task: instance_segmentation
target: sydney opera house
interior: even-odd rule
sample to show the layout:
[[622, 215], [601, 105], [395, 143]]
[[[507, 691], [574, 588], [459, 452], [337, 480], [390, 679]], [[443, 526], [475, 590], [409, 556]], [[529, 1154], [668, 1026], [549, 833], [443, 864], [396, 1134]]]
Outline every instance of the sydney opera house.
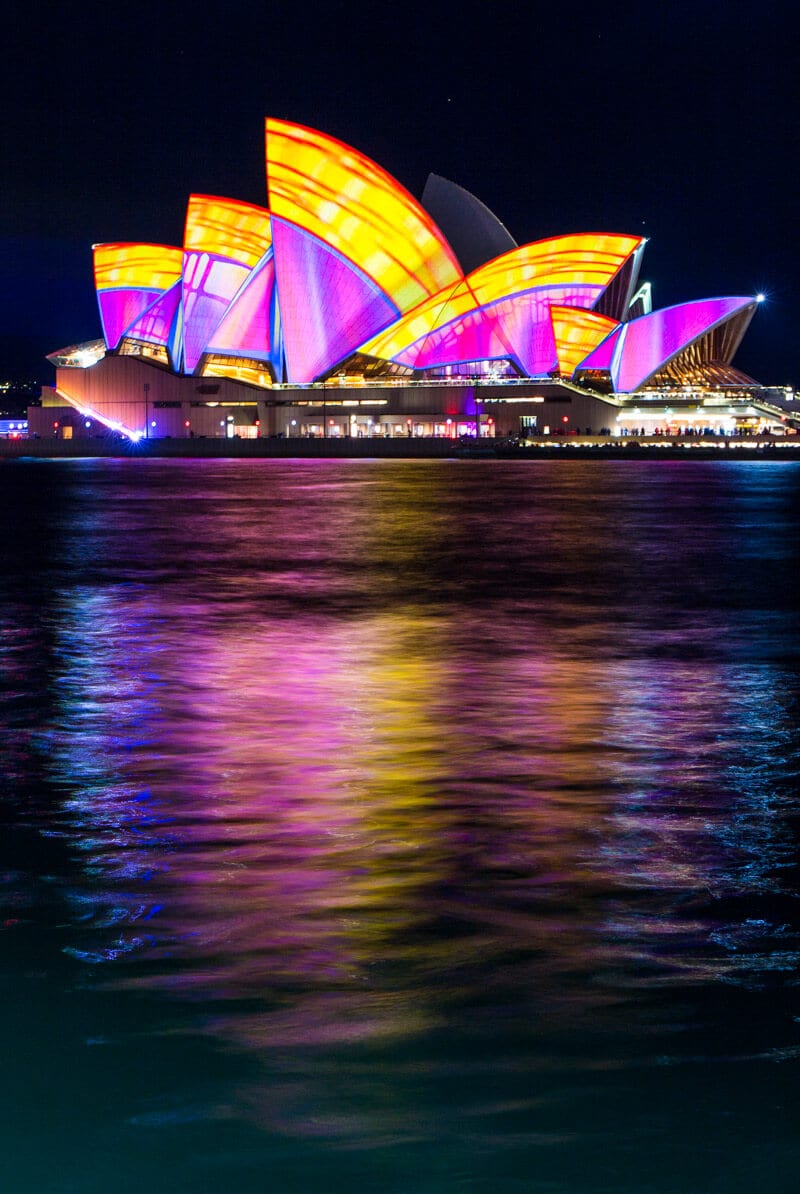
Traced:
[[103, 338], [51, 354], [57, 382], [43, 400], [70, 413], [59, 421], [61, 434], [84, 434], [84, 428], [103, 424], [133, 438], [201, 436], [522, 436], [645, 433], [670, 429], [725, 432], [793, 424], [792, 394], [765, 389], [731, 364], [758, 303], [754, 296], [713, 297], [653, 310], [649, 285], [639, 278], [645, 243], [639, 236], [615, 233], [570, 234], [521, 245], [476, 197], [452, 182], [431, 174], [419, 202], [380, 166], [346, 144], [306, 127], [270, 118], [266, 122], [267, 207], [215, 196], [190, 196], [182, 246], [114, 242], [94, 246], [94, 273]]

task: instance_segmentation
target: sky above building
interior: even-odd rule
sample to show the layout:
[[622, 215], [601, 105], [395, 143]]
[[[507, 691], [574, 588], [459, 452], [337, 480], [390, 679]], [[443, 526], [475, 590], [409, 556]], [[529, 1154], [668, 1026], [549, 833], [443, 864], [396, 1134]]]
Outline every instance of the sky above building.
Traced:
[[588, 4], [410, 1], [406, 3], [208, 3], [83, 4], [60, 11], [37, 0], [13, 0], [4, 31], [2, 149], [3, 183], [0, 189], [0, 376], [18, 373], [50, 379], [44, 353], [101, 334], [92, 280], [91, 244], [110, 240], [180, 244], [189, 193], [221, 194], [263, 205], [266, 200], [263, 123], [267, 115], [307, 124], [338, 137], [375, 159], [419, 198], [430, 170], [475, 192], [499, 217], [519, 243], [563, 233], [606, 231], [648, 236], [642, 276], [651, 281], [656, 306], [716, 295], [766, 294], [736, 359], [737, 365], [763, 382], [800, 384], [800, 296], [793, 173], [798, 141], [796, 41], [788, 2], [713, 1]]

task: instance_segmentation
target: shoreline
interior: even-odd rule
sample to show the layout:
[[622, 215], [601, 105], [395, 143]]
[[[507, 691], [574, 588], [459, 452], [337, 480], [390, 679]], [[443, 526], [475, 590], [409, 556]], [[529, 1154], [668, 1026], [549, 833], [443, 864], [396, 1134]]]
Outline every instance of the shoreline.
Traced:
[[534, 460], [549, 459], [714, 459], [800, 459], [800, 439], [764, 435], [753, 439], [652, 437], [575, 437], [568, 440], [541, 439], [520, 445], [503, 440], [479, 442], [438, 439], [239, 439], [164, 439], [134, 442], [109, 437], [93, 439], [0, 439], [0, 460], [117, 458], [194, 459], [408, 459]]

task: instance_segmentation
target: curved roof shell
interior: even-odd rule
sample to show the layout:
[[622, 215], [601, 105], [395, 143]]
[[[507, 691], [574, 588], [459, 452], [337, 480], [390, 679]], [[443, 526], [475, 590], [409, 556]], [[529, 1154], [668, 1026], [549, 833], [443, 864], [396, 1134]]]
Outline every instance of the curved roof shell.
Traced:
[[552, 305], [550, 311], [557, 356], [559, 373], [565, 377], [572, 377], [579, 364], [613, 332], [619, 325], [615, 319], [597, 312], [571, 307]]
[[272, 219], [286, 376], [289, 381], [304, 383], [324, 375], [354, 352], [362, 342], [394, 322], [401, 313], [463, 276], [452, 250], [430, 216], [388, 172], [350, 146], [304, 126], [268, 118], [266, 125], [267, 186]]
[[421, 204], [437, 223], [452, 247], [465, 274], [476, 269], [490, 260], [517, 247], [517, 243], [499, 219], [481, 200], [461, 186], [432, 172], [428, 177], [422, 196]]
[[155, 303], [181, 279], [183, 255], [182, 249], [169, 246], [133, 243], [96, 244], [93, 249], [94, 278], [104, 338], [109, 349], [115, 349], [130, 327]]
[[476, 360], [476, 344], [482, 340], [496, 347], [491, 356], [512, 356], [523, 372], [534, 376], [558, 368], [558, 356], [550, 316], [550, 305], [591, 308], [620, 269], [641, 244], [641, 238], [617, 234], [581, 234], [552, 238], [518, 247], [480, 267], [455, 286], [428, 299], [359, 349], [366, 354], [418, 369]]
[[461, 277], [462, 271], [451, 247], [427, 212], [387, 171], [356, 150], [327, 135], [286, 121], [266, 120], [267, 185], [271, 214], [314, 235], [373, 281], [402, 313]]
[[272, 248], [271, 214], [264, 208], [216, 196], [192, 195], [189, 200], [185, 225], [182, 292], [183, 327], [183, 360], [186, 371], [193, 372], [213, 338], [230, 305], [246, 282], [252, 270]]
[[[268, 119], [265, 126], [268, 208], [220, 196], [192, 195], [188, 202], [183, 248], [124, 242], [94, 246], [95, 280], [105, 342], [112, 351], [127, 338], [167, 348], [157, 359], [187, 373], [203, 372], [212, 356], [258, 362], [257, 374], [300, 385], [320, 380], [358, 354], [403, 370], [431, 371], [504, 358], [526, 376], [608, 373], [615, 390], [628, 393], [655, 378], [672, 382], [711, 360], [729, 362], [756, 306], [753, 298], [711, 298], [629, 318], [644, 241], [641, 237], [610, 233], [572, 234], [517, 246], [493, 214], [465, 189], [432, 174], [423, 197], [444, 222], [445, 230], [388, 172], [355, 149], [323, 133], [286, 121]], [[446, 234], [450, 229], [464, 264], [474, 266], [466, 275]]]
[[[579, 364], [581, 370], [608, 370], [615, 392], [626, 393], [639, 389], [655, 374], [689, 346], [715, 328], [744, 314], [751, 318], [757, 304], [753, 297], [722, 297], [688, 302], [657, 310], [621, 325]], [[731, 356], [744, 330], [745, 323], [730, 352]]]

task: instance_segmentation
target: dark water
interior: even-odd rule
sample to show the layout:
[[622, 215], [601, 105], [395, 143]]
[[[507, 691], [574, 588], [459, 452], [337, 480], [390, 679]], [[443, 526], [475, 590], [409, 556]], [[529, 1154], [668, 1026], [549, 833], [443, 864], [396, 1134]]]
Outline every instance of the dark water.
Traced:
[[0, 468], [4, 563], [0, 585], [0, 951], [0, 1184], [12, 1194], [379, 1191], [383, 1194], [675, 1194], [797, 1190], [800, 1027], [798, 860], [800, 465], [784, 462], [122, 462], [9, 463]]

